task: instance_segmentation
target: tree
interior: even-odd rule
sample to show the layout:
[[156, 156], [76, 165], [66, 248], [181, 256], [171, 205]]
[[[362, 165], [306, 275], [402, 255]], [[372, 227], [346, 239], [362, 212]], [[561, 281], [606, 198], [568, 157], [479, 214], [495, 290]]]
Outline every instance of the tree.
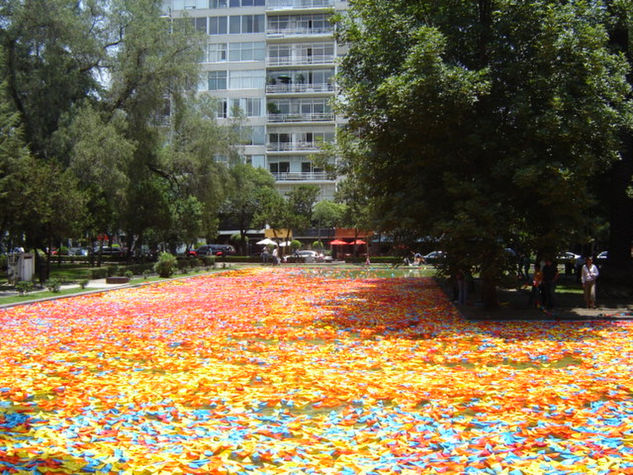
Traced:
[[[4, 84], [0, 84], [0, 131], [0, 199], [4, 204], [0, 209], [0, 236], [4, 237], [8, 233], [15, 230], [15, 214], [25, 208], [27, 204], [23, 200], [25, 188], [28, 184], [24, 182], [24, 175], [23, 170], [27, 168], [30, 161], [30, 154], [23, 140], [22, 130], [19, 120], [19, 115], [10, 108], [6, 99]], [[17, 239], [18, 235], [13, 235], [12, 239]]]
[[246, 255], [246, 234], [249, 228], [253, 225], [255, 217], [265, 201], [268, 194], [277, 193], [274, 189], [274, 178], [267, 170], [254, 167], [248, 164], [237, 164], [230, 168], [230, 189], [221, 212], [232, 219], [239, 228], [241, 253]]
[[59, 124], [60, 118], [78, 102], [90, 95], [98, 94], [101, 87], [98, 81], [98, 69], [104, 53], [104, 43], [108, 41], [104, 34], [103, 23], [105, 12], [99, 2], [78, 2], [70, 0], [48, 0], [44, 2], [2, 0], [0, 4], [0, 16], [3, 26], [0, 30], [0, 43], [3, 51], [1, 71], [7, 82], [11, 102], [24, 124], [24, 136], [33, 154], [41, 159], [58, 158], [51, 139]]
[[292, 188], [286, 195], [290, 209], [291, 214], [295, 216], [293, 226], [296, 229], [304, 229], [309, 226], [312, 220], [313, 208], [319, 193], [319, 187], [316, 185], [302, 184]]
[[627, 87], [624, 61], [608, 51], [604, 11], [598, 2], [561, 3], [552, 1], [518, 2], [508, 0], [468, 2], [395, 1], [382, 3], [360, 0], [351, 5], [350, 16], [341, 23], [341, 37], [351, 45], [343, 61], [340, 83], [344, 98], [338, 107], [350, 120], [343, 154], [347, 156], [384, 229], [410, 225], [422, 234], [440, 237], [449, 257], [446, 272], [468, 269], [479, 271], [484, 285], [484, 298], [487, 306], [496, 306], [496, 287], [506, 263], [504, 248], [519, 234], [527, 236], [526, 243], [538, 252], [551, 254], [573, 237], [569, 230], [581, 228], [593, 197], [589, 185], [591, 176], [617, 157], [619, 127], [624, 127]]
[[312, 215], [312, 220], [317, 226], [318, 232], [317, 241], [321, 242], [321, 230], [323, 226], [330, 228], [336, 227], [342, 223], [344, 212], [345, 214], [345, 205], [327, 200], [321, 200], [314, 207]]
[[[609, 212], [610, 233], [608, 247], [609, 251], [607, 263], [601, 279], [609, 281], [611, 285], [621, 286], [627, 289], [633, 288], [633, 261], [631, 257], [631, 251], [633, 244], [633, 128], [626, 124], [620, 130], [622, 141], [619, 160], [615, 161], [609, 170], [605, 188], [607, 192], [606, 200]], [[608, 23], [610, 43], [613, 50], [626, 58], [629, 68], [627, 79], [629, 84], [633, 85], [633, 8], [633, 3], [629, 0], [614, 0], [606, 2], [612, 19]]]

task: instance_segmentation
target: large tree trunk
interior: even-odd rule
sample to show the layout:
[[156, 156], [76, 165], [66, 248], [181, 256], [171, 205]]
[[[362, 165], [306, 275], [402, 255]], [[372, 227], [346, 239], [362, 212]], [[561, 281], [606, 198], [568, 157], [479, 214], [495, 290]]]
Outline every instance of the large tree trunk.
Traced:
[[622, 151], [622, 160], [614, 164], [611, 171], [610, 184], [610, 232], [608, 250], [608, 259], [600, 280], [610, 287], [621, 287], [633, 290], [633, 262], [631, 258], [631, 248], [633, 240], [633, 198], [629, 196], [627, 192], [633, 184], [633, 138], [632, 134], [627, 134]]
[[[628, 192], [633, 186], [633, 134], [629, 130], [623, 132], [623, 136], [621, 154], [623, 159], [612, 166], [609, 184], [610, 226], [610, 233], [608, 249], [608, 261], [599, 280], [612, 290], [622, 289], [630, 293], [633, 286], [633, 263], [631, 259], [631, 248], [633, 241], [633, 199]], [[616, 20], [609, 32], [612, 46], [617, 51], [623, 53], [633, 67], [633, 47], [630, 40], [631, 31], [630, 18], [626, 12], [614, 6], [615, 2], [607, 2], [607, 6]], [[633, 70], [628, 73], [628, 81], [633, 85]]]

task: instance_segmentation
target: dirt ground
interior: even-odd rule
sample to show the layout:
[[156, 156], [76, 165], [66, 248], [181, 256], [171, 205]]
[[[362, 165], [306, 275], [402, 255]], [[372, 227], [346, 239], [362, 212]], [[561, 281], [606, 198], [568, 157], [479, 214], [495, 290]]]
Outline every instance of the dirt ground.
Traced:
[[[633, 319], [633, 298], [615, 297], [606, 295], [598, 289], [596, 302], [597, 308], [593, 309], [585, 308], [583, 294], [579, 292], [557, 290], [554, 299], [556, 306], [549, 311], [532, 307], [528, 305], [530, 290], [525, 288], [519, 290], [513, 289], [498, 289], [499, 308], [491, 310], [483, 307], [478, 289], [478, 282], [475, 282], [465, 305], [454, 304], [466, 318], [474, 320], [582, 320], [605, 319]], [[572, 277], [562, 282], [567, 288], [577, 286], [580, 290], [580, 284], [576, 284]], [[448, 297], [453, 298], [453, 289], [445, 287]]]

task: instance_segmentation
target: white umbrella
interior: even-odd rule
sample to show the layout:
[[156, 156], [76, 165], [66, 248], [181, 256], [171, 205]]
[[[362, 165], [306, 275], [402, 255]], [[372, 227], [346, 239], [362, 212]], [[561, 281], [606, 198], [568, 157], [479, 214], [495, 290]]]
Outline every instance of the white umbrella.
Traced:
[[264, 238], [266, 239], [261, 240], [256, 243], [258, 245], [265, 245], [263, 246], [272, 245], [277, 245], [277, 243], [269, 238]]

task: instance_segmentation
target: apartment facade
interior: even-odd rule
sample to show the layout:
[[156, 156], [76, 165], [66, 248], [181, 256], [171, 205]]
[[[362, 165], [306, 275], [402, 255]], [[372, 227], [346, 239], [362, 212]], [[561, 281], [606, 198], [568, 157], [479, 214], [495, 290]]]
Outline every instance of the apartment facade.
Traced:
[[334, 11], [346, 8], [347, 2], [338, 0], [164, 0], [164, 10], [174, 18], [187, 17], [193, 21], [197, 30], [206, 34], [207, 42], [199, 90], [218, 98], [218, 117], [220, 121], [229, 120], [239, 108], [250, 133], [240, 151], [245, 162], [270, 171], [275, 179], [277, 188], [283, 195], [299, 184], [317, 184], [320, 190], [319, 200], [333, 198], [337, 182], [313, 161], [314, 156], [320, 153], [322, 142], [334, 142], [337, 123], [331, 103], [336, 91], [335, 81], [337, 58], [343, 53], [334, 38], [334, 28], [328, 19]]

